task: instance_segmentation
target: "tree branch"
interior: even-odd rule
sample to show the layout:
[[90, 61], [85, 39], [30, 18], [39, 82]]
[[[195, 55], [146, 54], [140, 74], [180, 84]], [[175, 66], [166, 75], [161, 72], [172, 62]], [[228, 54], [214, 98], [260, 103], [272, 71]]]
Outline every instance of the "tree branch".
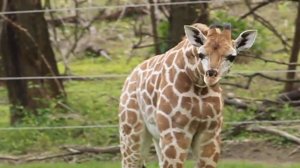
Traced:
[[259, 4], [250, 10], [248, 10], [250, 11], [241, 16], [240, 17], [238, 20], [239, 21], [246, 18], [248, 16], [252, 14], [257, 10], [273, 2], [278, 1], [276, 0], [270, 0], [263, 2]]
[[244, 57], [248, 57], [261, 60], [267, 63], [270, 62], [270, 63], [274, 63], [284, 65], [291, 65], [300, 66], [300, 63], [295, 62], [293, 63], [289, 63], [281, 61], [274, 60], [265, 58], [263, 57], [259, 57], [261, 56], [251, 54], [247, 52], [244, 52], [240, 55], [238, 55]]
[[[273, 32], [273, 33], [281, 42], [284, 46], [286, 51], [290, 51], [288, 50], [292, 47], [290, 45], [275, 28], [268, 20], [264, 19], [264, 18], [253, 11], [251, 14], [253, 15], [254, 19], [261, 23], [264, 26], [272, 32]], [[251, 5], [249, 1], [250, 0], [246, 0], [246, 5], [250, 11], [252, 10]]]

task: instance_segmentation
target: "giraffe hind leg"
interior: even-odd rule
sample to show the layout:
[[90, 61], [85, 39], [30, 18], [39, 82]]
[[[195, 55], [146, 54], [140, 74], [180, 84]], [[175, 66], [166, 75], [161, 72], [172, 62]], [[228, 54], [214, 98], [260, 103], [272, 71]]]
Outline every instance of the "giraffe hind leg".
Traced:
[[142, 119], [141, 114], [136, 111], [129, 110], [125, 110], [121, 113], [126, 113], [126, 117], [123, 118], [128, 121], [122, 121], [122, 116], [120, 119], [120, 144], [122, 159], [122, 167], [125, 168], [142, 168], [144, 165], [144, 161], [149, 151], [150, 146], [152, 141], [152, 138], [145, 126]]

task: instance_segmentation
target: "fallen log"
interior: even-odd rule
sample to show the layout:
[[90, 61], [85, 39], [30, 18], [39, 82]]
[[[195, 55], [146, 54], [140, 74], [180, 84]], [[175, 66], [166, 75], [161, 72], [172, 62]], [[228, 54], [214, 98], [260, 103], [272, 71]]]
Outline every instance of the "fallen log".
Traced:
[[79, 152], [80, 153], [87, 153], [102, 154], [104, 153], [109, 154], [113, 154], [120, 153], [120, 147], [118, 146], [111, 146], [103, 148], [104, 147], [71, 147], [65, 146], [61, 148], [64, 149], [70, 152], [74, 152], [75, 153]]
[[298, 90], [295, 90], [281, 94], [278, 98], [278, 101], [284, 102], [289, 104], [293, 106], [300, 106], [300, 88], [296, 89]]
[[246, 127], [247, 132], [248, 131], [262, 133], [267, 133], [273, 135], [279, 136], [284, 138], [290, 141], [299, 145], [300, 145], [300, 138], [289, 133], [284, 131], [273, 128], [260, 126], [248, 126], [250, 127]]
[[89, 153], [94, 154], [116, 154], [120, 152], [120, 150], [119, 146], [110, 146], [108, 147], [62, 147], [61, 149], [66, 150], [59, 153], [44, 154], [30, 155], [12, 156], [6, 155], [0, 156], [0, 161], [5, 161], [11, 163], [24, 163], [33, 162], [42, 161], [60, 158], [60, 159], [63, 158], [71, 156], [80, 155]]
[[244, 110], [249, 108], [247, 104], [244, 102], [238, 99], [234, 98], [225, 98], [224, 101], [225, 105], [228, 105], [233, 106], [239, 109], [244, 109]]

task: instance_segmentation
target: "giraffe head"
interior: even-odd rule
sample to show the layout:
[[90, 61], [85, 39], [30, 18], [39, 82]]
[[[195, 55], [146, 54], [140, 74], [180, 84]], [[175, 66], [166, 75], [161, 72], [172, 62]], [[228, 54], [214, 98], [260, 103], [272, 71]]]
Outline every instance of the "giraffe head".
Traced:
[[228, 73], [233, 62], [240, 50], [241, 51], [250, 48], [253, 44], [255, 40], [257, 34], [257, 30], [247, 30], [243, 32], [234, 40], [232, 40], [231, 35], [231, 24], [224, 24], [223, 26], [217, 25], [213, 25], [206, 29], [199, 29], [199, 24], [195, 24], [187, 26], [189, 25], [184, 26], [185, 31], [187, 38], [191, 44], [197, 48], [197, 59], [196, 64], [199, 64], [200, 67], [202, 67], [202, 73], [204, 77], [204, 81], [206, 85], [211, 86], [217, 83], [221, 78], [223, 76]]

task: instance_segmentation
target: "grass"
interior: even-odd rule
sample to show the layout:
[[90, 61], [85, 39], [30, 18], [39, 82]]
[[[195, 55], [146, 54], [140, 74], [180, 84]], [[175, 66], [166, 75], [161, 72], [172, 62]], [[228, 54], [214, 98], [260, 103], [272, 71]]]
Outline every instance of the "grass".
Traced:
[[[70, 66], [71, 69], [73, 74], [80, 75], [91, 75], [112, 74], [126, 74], [130, 73], [135, 66], [139, 63], [141, 62], [141, 58], [136, 58], [132, 59], [129, 61], [125, 58], [113, 59], [115, 60], [110, 61], [100, 57], [101, 58], [88, 58], [76, 60], [71, 63]], [[63, 72], [63, 68], [64, 68], [62, 63], [59, 63], [59, 68], [60, 72]]]
[[[71, 164], [65, 163], [32, 163], [17, 165], [0, 165], [1, 168], [54, 168], [52, 167], [59, 168], [110, 168], [121, 168], [120, 161], [112, 162], [105, 161], [101, 162], [91, 161], [93, 162], [86, 162], [78, 164], [72, 163]], [[247, 161], [222, 161], [218, 166], [218, 168], [279, 168], [277, 167], [284, 168], [296, 168], [300, 167], [300, 164], [277, 164], [259, 163], [255, 163]], [[157, 168], [159, 164], [155, 163], [151, 163], [147, 165], [147, 168]], [[193, 167], [193, 166], [192, 162], [188, 162], [185, 167]]]
[[[117, 124], [118, 118], [118, 100], [124, 80], [122, 79], [89, 81], [69, 81], [64, 83], [68, 97], [67, 104], [69, 108], [65, 111], [59, 111], [55, 109], [44, 109], [43, 114], [40, 118], [29, 118], [25, 126], [44, 126], [67, 125], [113, 124]], [[102, 57], [88, 57], [84, 55], [80, 58], [70, 60], [70, 67], [73, 75], [91, 75], [114, 74], [127, 74], [147, 56], [152, 55], [149, 49], [140, 49], [133, 52], [134, 57], [128, 62], [128, 56], [130, 55], [132, 44], [140, 39], [133, 36], [132, 27], [133, 20], [126, 19], [116, 22], [118, 23], [103, 22], [95, 24], [99, 30], [102, 40], [101, 47], [109, 52], [113, 59], [112, 62]], [[65, 130], [29, 131], [14, 131], [8, 132], [0, 131], [0, 148], [2, 153], [19, 154], [23, 154], [27, 152], [40, 152], [46, 150], [56, 150], [57, 146], [68, 144], [100, 146], [118, 144], [118, 130], [114, 128], [109, 129], [87, 129]], [[264, 80], [259, 78], [255, 78], [250, 88], [247, 90], [224, 86], [224, 92], [231, 92], [238, 96], [258, 99], [263, 98], [274, 99], [284, 86], [280, 83]], [[235, 64], [231, 72], [248, 71], [272, 70], [279, 69], [286, 69], [286, 67], [257, 60], [244, 64]], [[255, 110], [251, 110], [237, 112], [236, 108], [226, 106], [224, 114], [225, 121], [240, 121], [252, 119], [255, 114]], [[295, 115], [294, 110], [288, 107], [284, 107], [276, 113], [278, 119], [296, 119], [300, 118], [299, 114]], [[9, 126], [9, 105], [0, 105], [0, 126], [5, 127]], [[286, 61], [288, 57], [287, 54], [282, 54], [264, 53], [265, 56], [271, 59]], [[6, 91], [5, 87], [0, 87], [0, 98], [7, 101]], [[242, 84], [246, 80], [242, 78], [228, 79], [228, 82]], [[274, 48], [273, 44], [267, 46], [267, 50], [276, 50], [280, 44], [277, 44]], [[288, 8], [283, 5], [280, 10], [285, 13], [291, 13]], [[89, 163], [74, 165], [70, 164], [70, 166], [83, 166], [87, 164], [96, 165], [100, 163]], [[62, 63], [58, 64], [60, 72], [64, 72], [64, 67]], [[268, 40], [273, 42], [274, 37], [267, 33]], [[147, 38], [147, 44], [152, 39]], [[62, 163], [63, 167], [69, 165]], [[103, 165], [108, 164], [112, 163], [103, 163]], [[278, 74], [269, 74], [276, 76]], [[120, 39], [121, 35], [124, 39]]]

